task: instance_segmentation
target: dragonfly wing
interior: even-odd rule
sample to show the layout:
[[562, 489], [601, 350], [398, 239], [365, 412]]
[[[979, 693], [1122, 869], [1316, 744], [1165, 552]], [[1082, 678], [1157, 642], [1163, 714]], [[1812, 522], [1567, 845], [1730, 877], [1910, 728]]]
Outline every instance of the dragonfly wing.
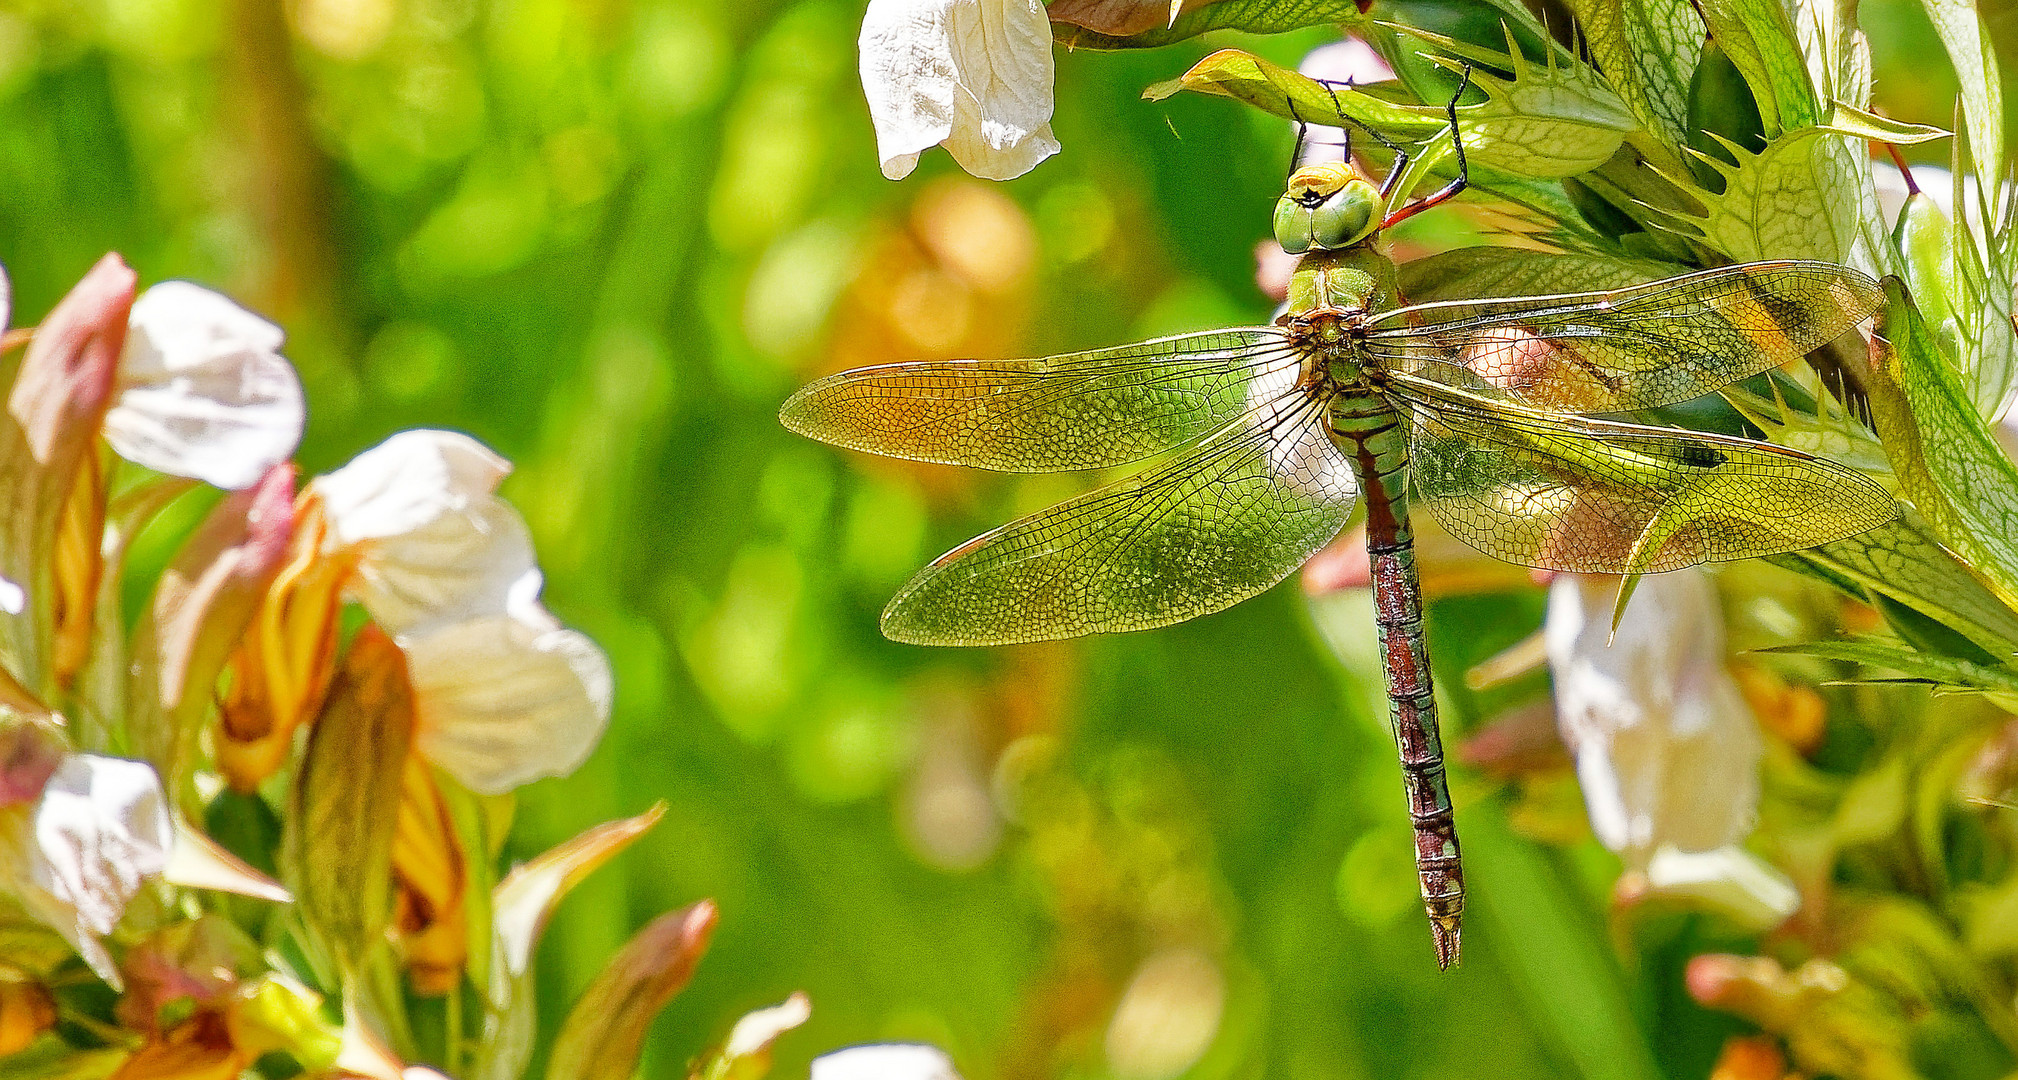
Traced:
[[[1820, 261], [1777, 261], [1723, 267], [1609, 292], [1515, 299], [1439, 302], [1383, 314], [1367, 340], [1368, 352], [1386, 368], [1453, 385], [1464, 386], [1463, 373], [1475, 373], [1521, 403], [1552, 412], [1601, 413], [1645, 409], [1702, 396], [1731, 383], [1794, 360], [1840, 336], [1882, 306], [1883, 292], [1870, 278], [1852, 269]], [[1435, 320], [1423, 325], [1390, 325], [1404, 318]]]
[[1853, 469], [1777, 446], [1743, 439], [1540, 412], [1438, 387], [1416, 386], [1409, 397], [1411, 474], [1415, 495], [1451, 534], [1487, 554], [1514, 563], [1566, 571], [1613, 573], [1659, 572], [1702, 563], [1743, 559], [1810, 547], [1854, 535], [1894, 519], [1895, 502], [1882, 488]]
[[1297, 366], [1297, 354], [1281, 329], [1263, 327], [1194, 333], [1101, 350], [1034, 359], [911, 362], [856, 369], [820, 379], [794, 394], [781, 409], [781, 420], [790, 430], [846, 448], [901, 458], [1019, 472], [1044, 472], [1106, 467], [1147, 458], [1228, 423], [1247, 407], [1250, 385], [1257, 377]]
[[949, 645], [1003, 644], [1159, 627], [1222, 609], [1273, 586], [1330, 541], [1351, 514], [1357, 490], [1349, 464], [1324, 433], [1324, 404], [1293, 390], [1186, 448], [1171, 460], [968, 541], [928, 565], [899, 592], [883, 613], [883, 632], [895, 641]]

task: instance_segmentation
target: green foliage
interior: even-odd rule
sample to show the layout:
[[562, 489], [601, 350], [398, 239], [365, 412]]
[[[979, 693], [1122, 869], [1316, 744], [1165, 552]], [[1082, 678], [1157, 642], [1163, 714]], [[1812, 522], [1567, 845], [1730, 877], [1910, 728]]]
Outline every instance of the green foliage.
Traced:
[[[1106, 1031], [1144, 959], [1169, 951], [1209, 956], [1221, 979], [1216, 1041], [1187, 1076], [1526, 1077], [1702, 1077], [1732, 1032], [1773, 1033], [1804, 1068], [1907, 1061], [1927, 1076], [1997, 1075], [2018, 1049], [2009, 1013], [2017, 886], [2008, 812], [1953, 796], [2018, 677], [2018, 559], [2002, 517], [2018, 490], [1987, 423], [2011, 394], [2014, 254], [1997, 58], [1972, 5], [1864, 0], [1862, 18], [1928, 21], [1956, 67], [1962, 118], [1899, 106], [1937, 54], [1901, 55], [1834, 22], [1792, 23], [1779, 2], [1568, 1], [1573, 29], [1486, 4], [1224, 0], [1124, 40], [1058, 24], [1060, 157], [1001, 189], [972, 185], [931, 154], [913, 182], [883, 183], [852, 72], [861, 5], [818, 0], [226, 5], [171, 0], [141, 5], [27, 4], [0, 14], [0, 235], [24, 325], [39, 318], [100, 252], [121, 249], [148, 281], [185, 276], [223, 287], [286, 326], [314, 408], [304, 465], [326, 470], [397, 426], [464, 427], [520, 463], [506, 490], [533, 524], [552, 607], [611, 651], [619, 682], [612, 734], [578, 775], [524, 791], [509, 841], [455, 804], [477, 888], [597, 822], [666, 801], [665, 820], [560, 904], [534, 963], [515, 968], [482, 941], [463, 994], [503, 1002], [468, 1077], [534, 1075], [589, 979], [655, 914], [713, 896], [722, 917], [710, 954], [643, 1043], [644, 1075], [683, 1075], [747, 1011], [807, 990], [813, 1018], [777, 1042], [777, 1076], [842, 1043], [909, 1038], [946, 1045], [969, 1078], [1103, 1075]], [[1403, 290], [1415, 300], [1608, 288], [1738, 259], [1819, 256], [1906, 276], [1885, 322], [1893, 360], [1867, 385], [1882, 444], [1813, 378], [1736, 393], [1727, 420], [1884, 477], [1917, 512], [1874, 532], [1730, 574], [1733, 644], [1768, 647], [1840, 628], [1839, 593], [1870, 602], [1894, 630], [1759, 661], [1826, 702], [1827, 732], [1805, 756], [1774, 736], [1759, 846], [1869, 946], [1822, 967], [1796, 932], [1772, 941], [1694, 911], [1614, 908], [1617, 860], [1592, 841], [1561, 763], [1518, 777], [1462, 768], [1454, 779], [1481, 922], [1462, 970], [1436, 976], [1407, 889], [1390, 905], [1400, 787], [1370, 662], [1347, 641], [1364, 611], [1307, 613], [1287, 588], [1197, 623], [1126, 637], [976, 654], [901, 648], [878, 637], [874, 614], [909, 569], [981, 525], [1070, 494], [1070, 482], [877, 468], [806, 447], [772, 421], [789, 389], [831, 368], [942, 350], [1027, 356], [1268, 317], [1251, 260], [1287, 162], [1290, 113], [1319, 124], [1341, 111], [1410, 144], [1435, 146], [1458, 59], [1481, 88], [1458, 109], [1486, 219], [1425, 214], [1401, 238], [1450, 250], [1403, 265]], [[1537, 680], [1474, 692], [1463, 676], [1539, 624], [1537, 593], [1441, 598], [1429, 625], [1454, 746], [1541, 691]], [[1956, 123], [1957, 210], [1895, 235], [1871, 196], [1863, 138], [1919, 143]], [[1328, 93], [1292, 69], [1338, 22], [1357, 26], [1400, 70], [1397, 84]], [[1764, 951], [1787, 970], [1747, 976], [1761, 1006], [1713, 1012], [1687, 993], [1683, 967], [1700, 953]], [[180, 502], [130, 544], [131, 580], [150, 580], [205, 508]], [[103, 1075], [117, 1055], [50, 1053], [47, 1041], [0, 1063], [0, 1076]], [[384, 911], [326, 881], [313, 891], [355, 938]], [[1245, 102], [1137, 95], [1197, 64], [1183, 87]], [[273, 824], [231, 797], [211, 803], [250, 836]], [[106, 1024], [112, 1004], [65, 991], [67, 1015]], [[410, 1047], [448, 1057], [447, 1009]], [[1447, 152], [1417, 156], [1423, 182], [1451, 175]], [[1875, 671], [1970, 692], [1936, 700]], [[1731, 67], [1705, 71], [1712, 30]], [[1500, 230], [1556, 250], [1508, 251]]]

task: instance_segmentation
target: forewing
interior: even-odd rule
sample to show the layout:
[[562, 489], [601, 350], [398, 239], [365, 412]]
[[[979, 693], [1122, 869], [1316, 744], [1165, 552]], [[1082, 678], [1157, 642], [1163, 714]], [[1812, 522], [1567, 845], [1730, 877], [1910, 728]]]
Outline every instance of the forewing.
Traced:
[[1106, 467], [1148, 458], [1230, 422], [1246, 407], [1254, 379], [1297, 366], [1296, 354], [1281, 330], [1263, 327], [1194, 333], [1101, 350], [1034, 359], [911, 362], [856, 369], [820, 379], [795, 393], [781, 409], [781, 421], [791, 430], [841, 447], [895, 457], [1018, 472], [1047, 472]]
[[1421, 388], [1410, 396], [1411, 476], [1415, 496], [1454, 537], [1508, 562], [1566, 571], [1609, 573], [1656, 572], [1790, 551], [1843, 539], [1894, 519], [1894, 500], [1870, 479], [1846, 467], [1771, 444], [1721, 436], [1535, 412], [1450, 391]]
[[1331, 540], [1351, 513], [1356, 492], [1350, 466], [1324, 434], [1322, 403], [1291, 390], [1290, 396], [1254, 411], [1159, 465], [968, 541], [931, 563], [904, 587], [883, 613], [883, 631], [894, 640], [923, 644], [962, 645], [1000, 644], [1152, 628], [1223, 609], [1273, 586]]
[[[1384, 368], [1458, 386], [1465, 385], [1461, 372], [1475, 373], [1519, 402], [1542, 410], [1585, 414], [1632, 411], [1691, 399], [1795, 359], [1833, 340], [1877, 310], [1884, 298], [1878, 284], [1856, 270], [1819, 261], [1778, 261], [1723, 267], [1615, 291], [1547, 297], [1424, 304], [1379, 317], [1366, 349]], [[1404, 318], [1433, 320], [1425, 325], [1389, 325]]]

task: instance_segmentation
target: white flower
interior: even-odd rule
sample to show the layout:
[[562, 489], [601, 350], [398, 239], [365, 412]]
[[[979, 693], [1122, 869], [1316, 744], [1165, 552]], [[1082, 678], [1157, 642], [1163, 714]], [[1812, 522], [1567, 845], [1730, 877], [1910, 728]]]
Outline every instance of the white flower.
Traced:
[[961, 1080], [950, 1058], [938, 1048], [923, 1044], [878, 1044], [846, 1048], [815, 1058], [811, 1065], [810, 1080]]
[[159, 779], [152, 767], [141, 762], [72, 753], [55, 769], [37, 801], [0, 810], [0, 884], [17, 893], [30, 914], [61, 932], [100, 977], [117, 989], [121, 984], [115, 964], [100, 939], [117, 928], [128, 904], [146, 881], [166, 869], [175, 834]]
[[610, 714], [613, 680], [606, 655], [586, 636], [563, 627], [542, 609], [518, 616], [494, 615], [443, 625], [427, 634], [402, 640], [414, 692], [417, 750], [479, 794], [501, 794], [542, 777], [568, 775], [585, 760], [603, 735]]
[[1020, 176], [1060, 149], [1051, 131], [1054, 68], [1050, 24], [1041, 0], [869, 0], [860, 39], [860, 72], [876, 133], [884, 176], [900, 180], [914, 169], [923, 150], [943, 144], [965, 171], [979, 177], [1002, 180]]
[[527, 526], [515, 508], [494, 494], [511, 465], [471, 437], [450, 431], [403, 431], [309, 486], [329, 522], [324, 554], [355, 561], [346, 589], [397, 642], [406, 656], [416, 712], [416, 747], [422, 755], [474, 791], [497, 795], [539, 778], [570, 773], [591, 753], [607, 727], [614, 685], [607, 658], [589, 638], [560, 624], [537, 600], [541, 583]]
[[1562, 736], [1575, 756], [1594, 831], [1606, 846], [1642, 862], [1662, 843], [1687, 851], [1706, 851], [1741, 839], [1751, 830], [1759, 789], [1757, 767], [1763, 749], [1756, 722], [1724, 663], [1722, 625], [1715, 592], [1702, 572], [1692, 570], [1643, 576], [1625, 611], [1613, 643], [1607, 648], [1616, 578], [1560, 574], [1552, 585], [1544, 632]]
[[1562, 736], [1574, 755], [1593, 830], [1601, 842], [1624, 857], [1630, 870], [1643, 874], [1649, 891], [1705, 902], [1753, 925], [1771, 925], [1792, 911], [1797, 898], [1784, 876], [1737, 847], [1753, 826], [1759, 795], [1758, 769], [1763, 747], [1755, 719], [1724, 662], [1722, 621], [1715, 591], [1701, 570], [1643, 576], [1619, 623], [1615, 639], [1607, 648], [1616, 578], [1563, 574], [1552, 585], [1544, 633]]
[[349, 589], [381, 626], [396, 637], [424, 632], [427, 625], [504, 611], [514, 590], [531, 576], [537, 590], [536, 563], [529, 533], [520, 514], [493, 493], [512, 466], [473, 438], [453, 431], [411, 430], [398, 433], [310, 485], [323, 504], [331, 527], [326, 549], [356, 551], [359, 559]]
[[1789, 879], [1751, 853], [1733, 844], [1702, 852], [1684, 852], [1672, 847], [1659, 848], [1644, 871], [1649, 895], [1691, 899], [1719, 909], [1747, 928], [1764, 931], [1780, 924], [1799, 907], [1799, 895]]
[[186, 282], [170, 281], [153, 286], [133, 304], [117, 374], [116, 399], [104, 418], [104, 436], [121, 457], [160, 472], [199, 479], [229, 491], [250, 487], [271, 466], [290, 458], [298, 444], [307, 418], [302, 388], [294, 368], [280, 353], [283, 331], [219, 294]]

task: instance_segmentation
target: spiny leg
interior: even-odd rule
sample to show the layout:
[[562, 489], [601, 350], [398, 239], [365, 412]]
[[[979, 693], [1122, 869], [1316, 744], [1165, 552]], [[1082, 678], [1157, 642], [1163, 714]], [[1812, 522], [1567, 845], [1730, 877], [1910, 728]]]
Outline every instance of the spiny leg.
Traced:
[[1332, 101], [1335, 111], [1343, 123], [1340, 130], [1347, 132], [1346, 157], [1350, 159], [1350, 128], [1355, 127], [1363, 131], [1392, 154], [1395, 158], [1388, 177], [1384, 182], [1379, 192], [1384, 204], [1409, 161], [1409, 154], [1401, 145], [1375, 128], [1345, 113], [1343, 106], [1336, 93], [1336, 88], [1354, 89], [1352, 81], [1339, 82], [1334, 80], [1314, 79], [1316, 83], [1325, 88]]
[[[1468, 167], [1458, 127], [1457, 114], [1458, 102], [1469, 85], [1472, 69], [1468, 62], [1463, 64], [1460, 83], [1446, 107], [1451, 141], [1457, 163], [1457, 173], [1453, 181], [1438, 191], [1394, 212], [1382, 224], [1382, 229], [1390, 228], [1416, 214], [1450, 200], [1468, 187]], [[1383, 188], [1383, 195], [1392, 186], [1401, 171], [1399, 163]]]

